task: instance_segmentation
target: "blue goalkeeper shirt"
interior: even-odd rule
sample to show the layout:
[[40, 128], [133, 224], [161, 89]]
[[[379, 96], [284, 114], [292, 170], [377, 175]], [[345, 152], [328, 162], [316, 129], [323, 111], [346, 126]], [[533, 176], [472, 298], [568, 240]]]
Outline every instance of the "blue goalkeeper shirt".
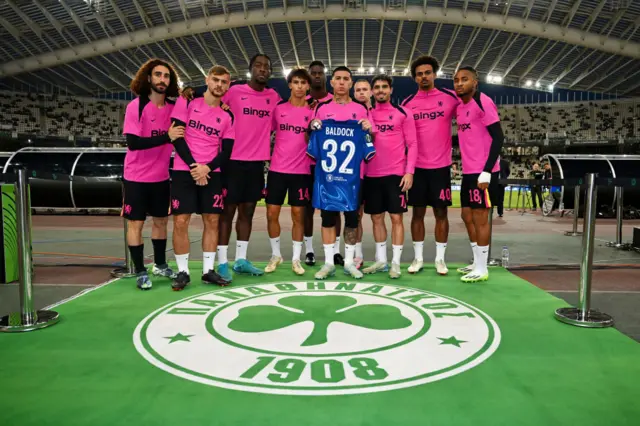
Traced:
[[355, 120], [342, 121], [328, 120], [323, 120], [321, 129], [312, 132], [306, 153], [316, 160], [312, 206], [321, 210], [345, 212], [357, 210], [359, 206], [360, 180], [360, 169], [363, 160], [369, 162], [376, 154], [370, 134], [362, 129], [361, 125]]

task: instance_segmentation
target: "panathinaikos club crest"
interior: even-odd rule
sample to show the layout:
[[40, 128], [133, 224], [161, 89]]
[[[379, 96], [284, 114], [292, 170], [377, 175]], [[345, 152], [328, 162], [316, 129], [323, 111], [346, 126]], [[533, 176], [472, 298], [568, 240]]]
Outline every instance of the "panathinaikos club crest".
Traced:
[[135, 347], [144, 358], [157, 367], [179, 377], [208, 385], [246, 391], [277, 394], [316, 395], [353, 394], [384, 391], [421, 385], [459, 374], [485, 361], [500, 345], [500, 329], [489, 316], [471, 305], [446, 296], [413, 288], [374, 283], [328, 282], [283, 282], [251, 285], [218, 290], [194, 296], [172, 303], [153, 312], [138, 325], [134, 334]]

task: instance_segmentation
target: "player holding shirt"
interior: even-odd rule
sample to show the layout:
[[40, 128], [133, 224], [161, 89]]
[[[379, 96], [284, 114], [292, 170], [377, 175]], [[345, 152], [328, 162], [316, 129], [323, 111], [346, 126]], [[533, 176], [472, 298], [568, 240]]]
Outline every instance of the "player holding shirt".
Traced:
[[[368, 110], [372, 110], [371, 97], [372, 93], [371, 89], [371, 85], [367, 79], [358, 79], [354, 85], [354, 99], [364, 104]], [[364, 262], [364, 257], [362, 247], [363, 230], [362, 223], [362, 219], [364, 211], [364, 205], [362, 204], [361, 205], [358, 212], [359, 216], [359, 220], [356, 238], [356, 249], [354, 262], [359, 270]], [[364, 162], [361, 167], [361, 195], [363, 195], [364, 187], [364, 179], [368, 165]], [[364, 196], [362, 196], [362, 202], [364, 204]], [[339, 251], [339, 240], [337, 250]]]
[[[327, 91], [326, 84], [326, 80], [325, 65], [320, 61], [313, 61], [309, 66], [309, 73], [311, 77], [310, 93], [307, 97], [307, 101], [311, 104], [325, 102], [333, 99], [333, 95]], [[313, 245], [313, 229], [315, 209], [310, 202], [305, 209], [304, 226], [304, 236], [306, 256], [305, 263], [310, 266], [316, 265], [315, 256]], [[337, 249], [334, 259], [335, 264], [343, 264], [344, 262], [342, 257]], [[339, 236], [341, 226], [340, 217], [336, 222], [336, 232]], [[315, 171], [315, 161], [311, 159], [311, 176], [313, 176]]]
[[279, 215], [286, 196], [288, 195], [288, 203], [291, 207], [293, 252], [292, 269], [295, 274], [302, 275], [305, 271], [301, 265], [301, 257], [304, 226], [304, 210], [310, 203], [312, 180], [310, 172], [310, 158], [306, 155], [307, 145], [307, 129], [313, 113], [305, 98], [309, 89], [311, 78], [306, 70], [298, 69], [288, 74], [287, 79], [291, 94], [289, 100], [280, 102], [274, 111], [272, 122], [272, 129], [275, 133], [275, 141], [267, 181], [267, 194], [266, 198], [268, 229], [272, 251], [271, 259], [265, 269], [267, 273], [273, 272], [283, 260], [280, 250], [280, 232]]
[[228, 265], [227, 253], [233, 219], [237, 209], [236, 233], [237, 241], [235, 262], [233, 266], [234, 272], [259, 276], [265, 272], [253, 266], [246, 258], [248, 244], [251, 233], [253, 216], [257, 203], [262, 197], [264, 187], [264, 173], [265, 161], [270, 159], [270, 140], [272, 116], [273, 111], [281, 99], [276, 91], [266, 86], [272, 71], [271, 59], [263, 54], [255, 54], [249, 64], [251, 78], [249, 83], [232, 86], [223, 98], [223, 102], [229, 106], [235, 118], [236, 138], [230, 161], [223, 171], [227, 189], [224, 212], [220, 222], [219, 268], [217, 273], [230, 282], [232, 278]]
[[182, 290], [190, 281], [188, 262], [190, 245], [188, 231], [190, 220], [193, 213], [201, 214], [204, 226], [202, 241], [203, 259], [203, 282], [225, 286], [230, 283], [214, 271], [216, 250], [218, 245], [219, 219], [224, 207], [223, 187], [220, 170], [229, 160], [234, 143], [234, 118], [232, 113], [221, 108], [221, 98], [228, 90], [230, 83], [230, 72], [222, 66], [214, 66], [209, 71], [206, 79], [207, 89], [203, 96], [188, 101], [183, 97], [178, 98], [172, 116], [175, 123], [186, 126], [185, 137], [175, 141], [177, 154], [174, 159], [174, 168], [171, 192], [172, 211], [174, 216], [173, 245], [176, 260], [179, 270], [173, 284], [174, 290]]
[[487, 261], [490, 236], [488, 217], [492, 199], [496, 201], [499, 190], [499, 173], [500, 169], [499, 158], [504, 138], [499, 119], [497, 108], [489, 97], [478, 91], [478, 78], [476, 70], [471, 67], [461, 67], [454, 76], [454, 85], [456, 93], [463, 101], [458, 108], [456, 117], [461, 154], [463, 176], [461, 186], [461, 195], [462, 217], [468, 232], [474, 256], [473, 264], [458, 270], [462, 275], [462, 282], [473, 282], [484, 281], [488, 279]]
[[[351, 70], [345, 66], [340, 66], [333, 71], [331, 83], [335, 97], [330, 101], [318, 104], [310, 128], [314, 130], [321, 130], [323, 120], [331, 120], [340, 121], [355, 120], [361, 125], [363, 130], [375, 132], [373, 120], [370, 116], [369, 111], [364, 105], [351, 99], [349, 92], [353, 84]], [[339, 211], [333, 211], [321, 210], [322, 222], [322, 236], [325, 255], [325, 263], [319, 272], [315, 275], [315, 279], [324, 279], [335, 273], [334, 254], [334, 246], [336, 241], [335, 220], [339, 215]], [[345, 222], [344, 236], [345, 240], [345, 248], [344, 269], [346, 273], [357, 279], [362, 278], [363, 274], [356, 267], [354, 263], [356, 238], [358, 223], [357, 207], [352, 211], [344, 210]], [[350, 167], [359, 173], [360, 164], [358, 162], [357, 167]], [[317, 170], [315, 176], [319, 176]], [[360, 160], [364, 159], [364, 155]]]
[[[407, 191], [411, 189], [417, 154], [416, 130], [413, 115], [402, 107], [390, 103], [392, 91], [392, 78], [385, 75], [377, 75], [372, 81], [376, 104], [371, 113], [378, 131], [375, 138], [376, 157], [368, 164], [364, 184], [364, 211], [372, 217], [374, 238], [376, 242], [376, 262], [362, 271], [366, 274], [389, 271], [390, 278], [395, 279], [401, 277], [400, 262], [404, 241], [403, 213], [407, 211]], [[393, 256], [390, 272], [387, 264], [385, 212], [389, 212], [392, 224], [392, 244]]]
[[147, 214], [154, 218], [151, 237], [154, 251], [154, 265], [152, 271], [154, 275], [174, 278], [175, 274], [166, 263], [167, 222], [170, 209], [170, 186], [169, 165], [173, 149], [171, 141], [183, 136], [184, 127], [171, 125], [170, 117], [173, 109], [173, 103], [166, 99], [167, 96], [174, 97], [178, 96], [178, 76], [171, 65], [159, 59], [151, 59], [141, 66], [131, 83], [130, 88], [137, 97], [126, 106], [123, 130], [128, 147], [124, 164], [123, 197], [122, 216], [128, 219], [127, 242], [137, 276], [137, 287], [143, 290], [152, 289], [152, 284], [144, 264], [144, 249], [142, 230]]
[[437, 273], [445, 276], [448, 272], [445, 261], [445, 254], [449, 233], [448, 208], [451, 204], [452, 125], [452, 123], [459, 100], [453, 92], [435, 87], [436, 74], [440, 67], [435, 57], [421, 56], [411, 64], [411, 73], [419, 87], [418, 92], [405, 100], [402, 105], [414, 115], [418, 144], [418, 155], [413, 186], [409, 192], [409, 205], [413, 206], [411, 229], [414, 251], [414, 260], [408, 269], [408, 273], [416, 273], [423, 269], [423, 250], [425, 234], [424, 219], [427, 205], [432, 206], [436, 221], [435, 228], [436, 252], [435, 264]]

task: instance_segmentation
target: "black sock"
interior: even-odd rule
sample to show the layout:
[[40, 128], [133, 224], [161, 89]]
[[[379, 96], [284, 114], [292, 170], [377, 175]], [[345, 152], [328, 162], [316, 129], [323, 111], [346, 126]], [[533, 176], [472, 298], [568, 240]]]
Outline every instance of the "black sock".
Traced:
[[166, 249], [167, 239], [152, 239], [152, 241], [154, 252], [154, 260], [156, 265], [162, 266], [166, 265]]
[[147, 269], [144, 266], [144, 244], [136, 246], [129, 245], [129, 249], [133, 263], [134, 263], [135, 271], [137, 273], [143, 272]]

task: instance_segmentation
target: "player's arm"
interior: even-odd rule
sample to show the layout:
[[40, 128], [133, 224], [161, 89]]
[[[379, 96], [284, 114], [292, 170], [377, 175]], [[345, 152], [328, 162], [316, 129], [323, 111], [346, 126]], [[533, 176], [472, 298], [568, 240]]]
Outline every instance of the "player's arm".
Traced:
[[499, 157], [504, 141], [504, 135], [501, 126], [497, 108], [493, 102], [488, 98], [481, 96], [480, 99], [485, 98], [486, 102], [483, 109], [484, 111], [484, 115], [482, 119], [483, 124], [485, 125], [492, 139], [488, 157], [482, 172], [478, 179], [478, 187], [483, 190], [488, 188], [491, 178], [491, 172]]
[[161, 146], [170, 142], [169, 133], [150, 137], [140, 137], [133, 134], [127, 133], [125, 136], [127, 145], [130, 151], [134, 151], [141, 150], [145, 150]]
[[[180, 157], [187, 165], [191, 165], [196, 162], [193, 156], [183, 135], [183, 136], [176, 139], [172, 141], [173, 145], [176, 152]], [[184, 122], [175, 118], [172, 118], [172, 126], [174, 123], [179, 126], [184, 126], [185, 124]]]
[[211, 171], [213, 171], [226, 165], [229, 160], [230, 160], [234, 143], [234, 139], [222, 139], [222, 149], [215, 158], [210, 161], [207, 165]]
[[408, 191], [413, 186], [413, 177], [415, 170], [415, 166], [417, 159], [418, 150], [417, 139], [417, 134], [415, 126], [415, 121], [412, 114], [407, 114], [403, 121], [403, 135], [407, 152], [407, 157], [404, 176], [400, 183], [403, 192]]
[[491, 136], [492, 140], [488, 158], [483, 170], [483, 171], [490, 174], [492, 170], [497, 161], [501, 151], [504, 141], [504, 135], [499, 121], [487, 126], [487, 130]]

